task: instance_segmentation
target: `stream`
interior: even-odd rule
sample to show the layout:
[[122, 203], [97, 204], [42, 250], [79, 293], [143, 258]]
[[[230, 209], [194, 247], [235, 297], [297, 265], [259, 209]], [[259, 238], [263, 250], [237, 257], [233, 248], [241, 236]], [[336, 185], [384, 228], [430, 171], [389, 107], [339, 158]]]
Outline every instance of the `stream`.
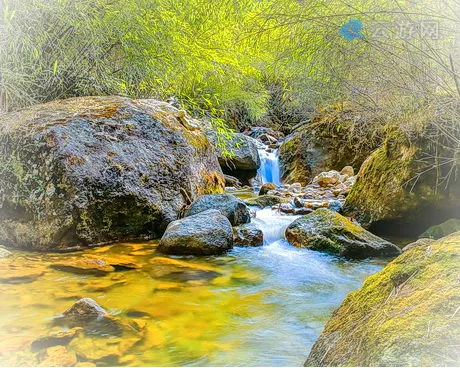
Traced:
[[[156, 242], [118, 244], [91, 249], [78, 253], [78, 257], [117, 257], [137, 264], [138, 268], [111, 272], [101, 276], [57, 270], [49, 266], [76, 254], [45, 254], [16, 251], [13, 265], [19, 269], [43, 271], [41, 276], [21, 281], [3, 281], [0, 285], [2, 297], [0, 327], [0, 365], [19, 365], [29, 361], [34, 353], [29, 348], [32, 341], [51, 332], [62, 331], [71, 326], [55, 326], [53, 320], [80, 298], [91, 297], [110, 313], [126, 323], [135, 323], [142, 327], [142, 333], [125, 336], [113, 336], [103, 329], [91, 328], [89, 333], [81, 334], [68, 345], [69, 351], [75, 351], [80, 362], [108, 365], [188, 366], [201, 365], [224, 366], [300, 366], [331, 313], [349, 292], [358, 288], [367, 276], [378, 271], [386, 261], [374, 260], [350, 261], [323, 253], [293, 247], [283, 239], [284, 230], [296, 217], [277, 214], [273, 209], [257, 210], [255, 222], [265, 233], [265, 246], [253, 248], [236, 247], [226, 255], [207, 257], [179, 257], [165, 256], [156, 252]], [[244, 197], [250, 193], [239, 193]]]

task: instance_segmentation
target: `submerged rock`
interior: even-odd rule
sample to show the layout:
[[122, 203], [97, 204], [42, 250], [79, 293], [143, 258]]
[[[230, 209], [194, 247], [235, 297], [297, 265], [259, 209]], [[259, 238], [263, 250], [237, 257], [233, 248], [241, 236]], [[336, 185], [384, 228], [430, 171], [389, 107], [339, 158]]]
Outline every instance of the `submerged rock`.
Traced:
[[186, 216], [191, 216], [211, 209], [215, 209], [221, 212], [221, 214], [228, 218], [232, 225], [234, 226], [250, 222], [250, 211], [244, 202], [235, 196], [230, 194], [216, 194], [214, 195], [206, 195], [202, 196], [192, 204], [186, 213]]
[[397, 255], [401, 253], [400, 249], [391, 243], [367, 231], [338, 213], [325, 208], [321, 208], [307, 215], [296, 220], [288, 226], [285, 232], [286, 239], [292, 244], [298, 247], [308, 248], [314, 250], [325, 251], [351, 258], [364, 258], [372, 256], [390, 256]]
[[181, 209], [202, 194], [222, 192], [224, 187], [222, 173], [213, 148], [197, 122], [167, 103], [154, 100], [135, 100], [113, 97], [81, 97], [51, 102], [3, 115], [0, 119], [0, 167], [9, 168], [0, 175], [0, 243], [10, 247], [30, 248], [42, 250], [58, 250], [130, 239], [156, 238], [161, 236], [168, 223], [176, 219]]
[[97, 302], [90, 298], [83, 298], [79, 300], [67, 310], [62, 314], [66, 317], [72, 317], [78, 319], [89, 319], [105, 317], [107, 313], [104, 309], [97, 304]]
[[200, 264], [186, 260], [181, 260], [163, 257], [155, 257], [150, 260], [150, 262], [153, 266], [151, 272], [151, 276], [155, 279], [165, 279], [177, 281], [161, 287], [156, 286], [156, 289], [163, 289], [176, 288], [180, 289], [184, 286], [179, 282], [184, 282], [190, 280], [209, 280], [222, 275], [217, 268], [204, 264]]
[[46, 336], [38, 338], [32, 342], [31, 347], [32, 350], [37, 350], [46, 349], [53, 346], [62, 345], [66, 345], [74, 338], [83, 330], [81, 327], [76, 327], [66, 330], [62, 330], [55, 332], [53, 332]]
[[51, 268], [66, 272], [78, 274], [86, 274], [100, 276], [106, 275], [108, 273], [115, 271], [115, 268], [102, 259], [98, 259], [86, 257], [83, 257], [66, 260], [62, 260], [51, 265], [50, 266]]
[[69, 367], [74, 366], [77, 362], [77, 357], [75, 352], [70, 351], [64, 346], [55, 346], [47, 348], [45, 353], [44, 358], [39, 365], [41, 367]]
[[420, 238], [427, 238], [438, 239], [448, 235], [455, 232], [460, 231], [460, 219], [456, 219], [452, 218], [438, 225], [432, 226], [420, 235]]
[[232, 248], [233, 244], [232, 227], [230, 222], [219, 210], [212, 209], [177, 220], [170, 223], [159, 243], [158, 250], [163, 253], [185, 255], [210, 255], [222, 253]]
[[259, 192], [259, 195], [264, 195], [268, 194], [268, 192], [272, 190], [276, 190], [277, 189], [277, 185], [273, 183], [270, 182], [268, 183], [263, 184]]
[[460, 340], [460, 319], [458, 303], [460, 299], [460, 289], [458, 285], [458, 265], [460, 253], [460, 231], [426, 246], [415, 247], [399, 256], [378, 273], [367, 278], [362, 288], [348, 295], [340, 307], [335, 311], [312, 349], [304, 366], [459, 366], [460, 358], [457, 345]]
[[[19, 264], [12, 263], [8, 260], [0, 263], [0, 283], [15, 284], [31, 283], [39, 278], [45, 274], [45, 270], [40, 267], [32, 267], [26, 263], [17, 263]], [[5, 264], [7, 262], [10, 264]]]
[[263, 245], [264, 238], [262, 230], [253, 224], [246, 224], [233, 228], [233, 239], [234, 245], [239, 246], [259, 246]]

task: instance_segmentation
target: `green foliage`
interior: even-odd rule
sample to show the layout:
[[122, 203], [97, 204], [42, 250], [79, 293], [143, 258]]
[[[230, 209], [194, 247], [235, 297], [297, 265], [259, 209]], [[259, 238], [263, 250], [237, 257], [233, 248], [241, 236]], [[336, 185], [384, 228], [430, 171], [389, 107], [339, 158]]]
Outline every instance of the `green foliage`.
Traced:
[[[237, 130], [253, 123], [271, 125], [287, 132], [293, 125], [310, 119], [320, 105], [347, 100], [368, 121], [383, 121], [399, 117], [426, 100], [445, 95], [458, 97], [458, 74], [460, 57], [451, 51], [456, 35], [452, 30], [460, 23], [454, 6], [439, 7], [436, 0], [422, 0], [416, 4], [389, 0], [378, 2], [359, 0], [350, 4], [341, 0], [320, 0], [313, 2], [286, 0], [227, 0], [211, 2], [207, 0], [0, 0], [2, 29], [0, 55], [0, 106], [2, 110], [10, 110], [45, 101], [79, 95], [119, 94], [138, 98], [149, 97], [164, 99], [174, 96], [193, 115], [210, 117], [215, 127], [225, 130], [223, 120]], [[358, 18], [364, 25], [364, 38], [348, 41], [340, 36], [338, 29], [351, 18]], [[429, 38], [419, 26], [426, 20], [436, 22], [440, 31], [439, 38]], [[409, 22], [416, 25], [410, 38], [398, 38], [396, 26]], [[386, 31], [389, 38], [378, 38], [372, 32], [377, 26]]]

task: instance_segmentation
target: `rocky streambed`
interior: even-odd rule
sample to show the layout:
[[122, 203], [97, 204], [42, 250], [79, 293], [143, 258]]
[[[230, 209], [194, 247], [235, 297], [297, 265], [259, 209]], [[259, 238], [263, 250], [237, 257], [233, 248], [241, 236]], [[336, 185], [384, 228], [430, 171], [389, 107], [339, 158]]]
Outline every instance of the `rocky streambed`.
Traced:
[[[339, 305], [347, 293], [359, 287], [365, 278], [381, 269], [386, 260], [353, 261], [312, 250], [293, 247], [283, 238], [284, 229], [297, 217], [284, 215], [268, 208], [263, 210], [254, 208], [258, 214], [253, 223], [264, 231], [264, 245], [259, 247], [235, 247], [226, 254], [206, 257], [168, 256], [158, 252], [158, 242], [120, 243], [68, 254], [43, 254], [15, 251], [0, 263], [0, 288], [3, 298], [0, 322], [0, 365], [147, 365], [151, 366], [168, 365], [301, 365], [332, 311]], [[61, 317], [63, 313], [81, 298], [92, 298], [112, 317], [104, 321], [90, 320], [76, 322]]]

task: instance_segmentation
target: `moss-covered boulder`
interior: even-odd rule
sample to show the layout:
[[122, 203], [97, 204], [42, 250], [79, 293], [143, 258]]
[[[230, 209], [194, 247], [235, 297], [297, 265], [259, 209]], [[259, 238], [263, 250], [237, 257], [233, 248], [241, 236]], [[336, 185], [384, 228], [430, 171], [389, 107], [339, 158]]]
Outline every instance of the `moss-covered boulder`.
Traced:
[[350, 258], [365, 258], [373, 256], [393, 256], [401, 253], [400, 249], [393, 244], [371, 233], [334, 211], [325, 208], [321, 208], [296, 220], [288, 226], [285, 232], [286, 239], [293, 245], [314, 250], [323, 251], [341, 255]]
[[176, 219], [181, 209], [202, 194], [223, 192], [224, 182], [214, 150], [197, 122], [167, 103], [153, 100], [135, 100], [119, 97], [80, 97], [48, 103], [1, 116], [0, 124], [0, 243], [7, 246], [45, 250], [60, 250], [123, 240], [161, 237], [168, 223]]
[[[406, 235], [418, 236], [422, 231], [431, 225], [448, 218], [460, 216], [460, 186], [459, 179], [454, 175], [448, 175], [450, 170], [456, 171], [455, 161], [450, 165], [441, 165], [436, 167], [432, 161], [427, 161], [426, 157], [434, 154], [432, 145], [429, 140], [417, 139], [409, 139], [407, 135], [398, 129], [389, 127], [384, 144], [370, 155], [362, 165], [360, 170], [356, 177], [356, 181], [346, 199], [344, 207], [344, 213], [357, 218], [360, 223], [374, 231], [383, 232], [389, 229], [394, 231], [399, 230]], [[440, 147], [437, 155], [449, 157], [449, 153], [443, 153]]]
[[460, 298], [459, 275], [460, 251], [460, 231], [427, 246], [414, 247], [392, 261], [380, 272], [367, 278], [362, 288], [348, 295], [342, 304], [333, 314], [322, 333], [314, 345], [304, 366], [460, 366], [458, 346], [460, 339], [460, 321], [459, 304]]
[[355, 128], [352, 119], [344, 113], [336, 113], [329, 116], [318, 116], [312, 123], [304, 125], [288, 136], [280, 146], [280, 167], [282, 180], [286, 183], [293, 183], [298, 182], [304, 185], [308, 184], [311, 179], [322, 172], [333, 170], [339, 171], [344, 167], [349, 165], [358, 170], [362, 163], [372, 151], [375, 143], [371, 139], [364, 140], [353, 132]]
[[460, 231], [460, 219], [450, 219], [438, 225], [432, 226], [420, 235], [420, 238], [425, 238], [438, 239], [448, 235], [455, 232]]

